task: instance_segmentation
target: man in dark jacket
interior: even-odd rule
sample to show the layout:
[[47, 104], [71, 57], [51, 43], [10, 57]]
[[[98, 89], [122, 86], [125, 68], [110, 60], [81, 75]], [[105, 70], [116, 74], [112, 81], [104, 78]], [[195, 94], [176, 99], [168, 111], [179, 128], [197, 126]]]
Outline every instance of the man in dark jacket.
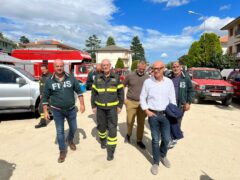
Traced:
[[43, 105], [44, 115], [45, 119], [49, 120], [49, 115], [48, 111], [49, 99], [50, 99], [51, 104], [50, 104], [52, 111], [57, 133], [57, 139], [59, 147], [60, 153], [58, 160], [59, 164], [60, 163], [64, 162], [66, 155], [67, 150], [66, 149], [65, 144], [64, 125], [64, 121], [66, 117], [69, 127], [69, 131], [67, 139], [67, 142], [71, 150], [75, 151], [76, 147], [73, 141], [75, 133], [77, 129], [76, 115], [75, 100], [74, 91], [78, 96], [80, 103], [80, 111], [82, 114], [85, 110], [84, 99], [80, 88], [78, 80], [64, 71], [64, 62], [61, 60], [56, 60], [54, 63], [54, 69], [55, 71], [51, 78], [46, 81], [43, 98]]
[[110, 71], [111, 65], [108, 59], [104, 59], [101, 64], [103, 73], [97, 75], [95, 79], [92, 87], [91, 104], [93, 112], [97, 114], [97, 123], [98, 133], [101, 143], [101, 149], [107, 148], [107, 160], [109, 161], [113, 160], [114, 156], [115, 149], [117, 144], [117, 133], [118, 115], [121, 111], [123, 105], [124, 99], [124, 95], [123, 84], [121, 83], [118, 75]]
[[[178, 61], [172, 63], [172, 71], [169, 75], [169, 78], [172, 79], [174, 85], [176, 96], [176, 100], [178, 107], [182, 109], [184, 112], [189, 110], [192, 101], [193, 93], [193, 89], [191, 80], [188, 74], [183, 71], [182, 72], [182, 67]], [[176, 145], [176, 141], [171, 141], [169, 145], [170, 147], [170, 148], [174, 146], [175, 143]], [[178, 119], [177, 118], [178, 123], [181, 129], [182, 118]]]
[[101, 73], [101, 64], [96, 64], [96, 68], [90, 72], [89, 73], [88, 75], [86, 84], [87, 90], [91, 90], [92, 89], [92, 85], [97, 74]]
[[40, 98], [39, 109], [38, 109], [40, 116], [40, 121], [36, 126], [35, 124], [35, 128], [37, 128], [46, 127], [47, 125], [46, 119], [44, 117], [42, 101], [43, 101], [43, 93], [46, 81], [50, 78], [52, 74], [50, 73], [49, 73], [47, 64], [42, 64], [41, 67], [42, 76], [40, 78], [39, 84], [40, 94]]

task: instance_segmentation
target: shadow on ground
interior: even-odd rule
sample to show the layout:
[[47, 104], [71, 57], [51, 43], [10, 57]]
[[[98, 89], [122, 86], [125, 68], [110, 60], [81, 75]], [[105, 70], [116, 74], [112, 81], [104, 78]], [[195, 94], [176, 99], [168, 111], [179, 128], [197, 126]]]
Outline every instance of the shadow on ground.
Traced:
[[13, 172], [16, 168], [16, 164], [7, 162], [7, 161], [0, 159], [0, 179], [3, 180], [9, 180], [13, 174]]
[[36, 119], [36, 116], [32, 113], [13, 113], [11, 114], [0, 114], [0, 121], [6, 121], [15, 120], [19, 120], [34, 119], [32, 118]]
[[203, 171], [201, 172], [205, 175], [202, 175], [200, 176], [200, 180], [213, 180], [213, 178], [212, 178]]
[[[73, 140], [74, 144], [79, 144], [80, 142], [80, 134], [81, 134], [83, 139], [86, 139], [87, 138], [86, 133], [82, 128], [78, 128], [76, 131], [75, 136], [74, 134], [74, 139]], [[65, 139], [66, 141], [69, 131], [69, 129], [64, 131]], [[57, 139], [57, 138], [56, 136], [55, 143], [56, 144], [58, 144]], [[68, 146], [66, 143], [66, 148]]]

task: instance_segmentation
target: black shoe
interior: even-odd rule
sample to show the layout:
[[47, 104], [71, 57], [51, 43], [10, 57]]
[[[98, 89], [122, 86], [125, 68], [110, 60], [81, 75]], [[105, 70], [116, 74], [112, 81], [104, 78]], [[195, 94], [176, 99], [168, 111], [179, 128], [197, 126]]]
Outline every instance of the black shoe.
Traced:
[[146, 149], [146, 147], [143, 143], [142, 141], [138, 142], [137, 141], [137, 146], [144, 150]]
[[130, 140], [130, 136], [127, 134], [124, 141], [126, 143], [131, 143]]
[[108, 148], [107, 151], [107, 160], [110, 161], [114, 159], [114, 150], [110, 148]]
[[35, 125], [35, 128], [39, 128], [46, 127], [48, 125], [40, 123], [37, 125]]
[[100, 140], [101, 142], [101, 147], [102, 149], [106, 149], [106, 139], [102, 140]]

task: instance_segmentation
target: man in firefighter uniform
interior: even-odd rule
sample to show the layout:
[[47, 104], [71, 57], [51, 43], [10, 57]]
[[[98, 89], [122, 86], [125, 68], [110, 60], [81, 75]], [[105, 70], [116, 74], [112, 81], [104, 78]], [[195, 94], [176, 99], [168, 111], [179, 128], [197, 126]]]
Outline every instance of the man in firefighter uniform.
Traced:
[[42, 102], [43, 100], [43, 93], [45, 85], [45, 81], [46, 82], [48, 78], [50, 78], [52, 74], [50, 72], [49, 74], [48, 68], [46, 64], [42, 64], [41, 67], [42, 77], [41, 75], [39, 83], [40, 91], [40, 101], [38, 110], [40, 115], [40, 121], [36, 126], [35, 124], [35, 128], [37, 128], [46, 127], [47, 123], [44, 117], [43, 108]]
[[92, 105], [93, 113], [97, 113], [97, 125], [98, 133], [101, 143], [101, 148], [103, 149], [107, 148], [107, 160], [109, 161], [113, 160], [114, 156], [115, 149], [117, 144], [117, 133], [118, 113], [120, 113], [123, 105], [124, 99], [124, 94], [123, 85], [120, 81], [120, 79], [118, 75], [110, 71], [111, 65], [108, 59], [104, 59], [101, 64], [103, 73], [97, 75], [92, 86], [91, 105]]

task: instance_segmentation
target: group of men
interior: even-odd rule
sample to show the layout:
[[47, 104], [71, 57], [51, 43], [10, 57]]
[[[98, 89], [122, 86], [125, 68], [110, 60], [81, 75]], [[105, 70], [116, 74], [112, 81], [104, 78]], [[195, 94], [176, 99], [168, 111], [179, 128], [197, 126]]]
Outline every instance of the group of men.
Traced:
[[[152, 174], [156, 175], [158, 172], [159, 161], [165, 166], [170, 168], [170, 163], [167, 157], [168, 146], [171, 139], [170, 123], [166, 116], [166, 108], [169, 103], [175, 104], [184, 111], [190, 110], [192, 91], [191, 81], [188, 75], [182, 71], [179, 62], [172, 63], [172, 73], [169, 78], [164, 76], [165, 64], [161, 61], [157, 61], [153, 64], [151, 77], [145, 73], [147, 65], [145, 61], [139, 61], [137, 68], [134, 72], [128, 74], [122, 83], [118, 75], [111, 71], [111, 64], [108, 59], [104, 59], [98, 67], [97, 72], [93, 74], [91, 92], [91, 105], [93, 113], [96, 114], [98, 134], [100, 141], [100, 147], [107, 150], [107, 160], [110, 161], [114, 159], [114, 154], [117, 144], [117, 135], [118, 115], [121, 111], [125, 103], [127, 114], [127, 132], [125, 138], [125, 143], [132, 143], [131, 139], [135, 116], [137, 120], [137, 146], [143, 150], [147, 148], [143, 142], [145, 118], [148, 117], [152, 139], [152, 144], [153, 164], [151, 168]], [[73, 141], [74, 135], [76, 131], [77, 127], [74, 91], [77, 93], [80, 103], [80, 111], [82, 114], [85, 110], [84, 99], [77, 80], [72, 76], [64, 72], [64, 64], [62, 60], [56, 60], [54, 64], [55, 71], [45, 82], [44, 89], [41, 100], [42, 102], [44, 115], [41, 115], [41, 118], [48, 121], [50, 119], [49, 110], [50, 106], [56, 128], [60, 154], [58, 160], [59, 163], [64, 162], [67, 153], [65, 144], [64, 129], [64, 120], [66, 117], [69, 127], [69, 133], [66, 141], [71, 150], [76, 150], [76, 146]], [[124, 93], [124, 87], [128, 88], [125, 100]], [[180, 126], [181, 124], [181, 119], [178, 119]], [[158, 143], [161, 139], [161, 144]]]

